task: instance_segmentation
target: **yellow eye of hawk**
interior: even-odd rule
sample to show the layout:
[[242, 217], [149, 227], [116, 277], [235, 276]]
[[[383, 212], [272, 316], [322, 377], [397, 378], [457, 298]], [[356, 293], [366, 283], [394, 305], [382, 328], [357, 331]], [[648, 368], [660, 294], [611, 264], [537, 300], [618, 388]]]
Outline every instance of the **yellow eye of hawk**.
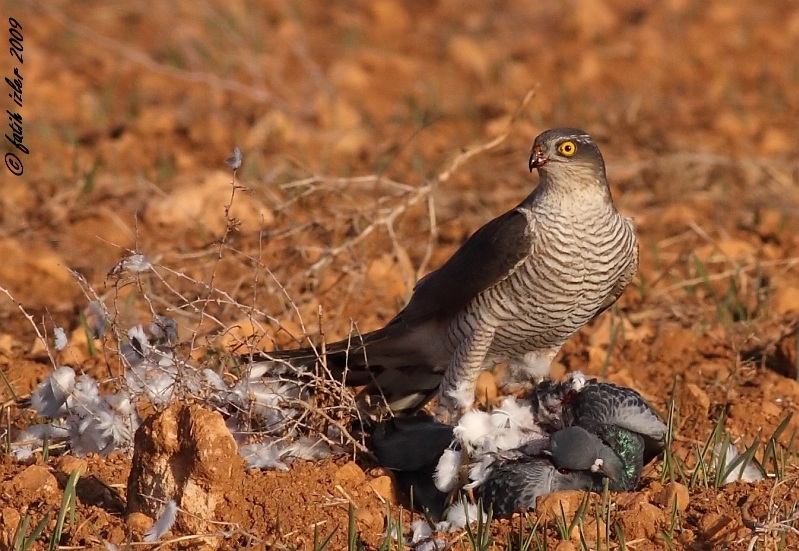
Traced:
[[562, 143], [557, 147], [558, 153], [566, 157], [572, 157], [576, 152], [577, 148], [575, 143], [571, 141], [566, 141]]

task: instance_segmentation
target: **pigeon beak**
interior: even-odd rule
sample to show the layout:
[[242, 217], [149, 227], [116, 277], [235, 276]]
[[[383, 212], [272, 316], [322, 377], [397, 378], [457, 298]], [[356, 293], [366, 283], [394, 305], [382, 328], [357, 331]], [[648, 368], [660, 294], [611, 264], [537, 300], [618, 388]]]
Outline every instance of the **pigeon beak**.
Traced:
[[529, 166], [530, 172], [537, 168], [543, 167], [548, 161], [543, 152], [541, 146], [537, 145], [533, 147], [529, 161]]
[[608, 470], [604, 470], [600, 471], [609, 479], [613, 482], [617, 482], [619, 481], [619, 477], [614, 473]]

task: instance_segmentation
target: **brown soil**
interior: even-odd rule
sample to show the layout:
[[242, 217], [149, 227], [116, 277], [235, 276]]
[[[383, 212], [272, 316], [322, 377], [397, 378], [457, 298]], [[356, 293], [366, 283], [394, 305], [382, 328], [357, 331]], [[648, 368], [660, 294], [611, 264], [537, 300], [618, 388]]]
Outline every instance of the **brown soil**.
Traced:
[[[206, 349], [223, 350], [245, 340], [261, 348], [336, 337], [377, 327], [397, 312], [419, 276], [440, 265], [470, 232], [522, 199], [536, 182], [525, 170], [530, 142], [543, 128], [576, 125], [595, 135], [606, 158], [617, 207], [635, 218], [641, 244], [641, 273], [614, 309], [569, 341], [558, 364], [635, 387], [664, 413], [673, 390], [676, 396], [675, 454], [686, 459], [705, 441], [722, 413], [732, 438], [745, 444], [770, 435], [787, 414], [799, 410], [795, 321], [799, 308], [799, 142], [795, 139], [799, 108], [799, 12], [792, 1], [598, 0], [535, 3], [513, 0], [494, 2], [363, 0], [348, 3], [209, 1], [90, 8], [78, 2], [3, 2], [1, 14], [22, 24], [24, 65], [9, 56], [0, 66], [5, 77], [17, 67], [24, 78], [22, 109], [3, 93], [2, 108], [23, 113], [24, 175], [15, 178], [3, 167], [0, 221], [0, 286], [9, 292], [0, 301], [0, 368], [16, 396], [25, 396], [53, 367], [31, 324], [50, 337], [55, 326], [66, 327], [72, 344], [54, 359], [100, 378], [119, 372], [112, 338], [98, 343], [101, 353], [91, 356], [79, 316], [93, 295], [68, 270], [79, 272], [115, 313], [114, 327], [125, 330], [159, 312], [178, 320], [182, 347], [201, 360]], [[296, 462], [288, 472], [234, 471], [225, 499], [230, 547], [312, 548], [315, 525], [321, 538], [336, 529], [329, 549], [345, 549], [350, 504], [365, 548], [374, 550], [382, 543], [387, 511], [399, 515], [384, 474], [362, 459], [344, 457], [319, 463]], [[757, 549], [799, 546], [789, 520], [799, 499], [797, 464], [789, 452], [785, 481], [691, 489], [686, 503], [679, 487], [661, 485], [659, 463], [649, 471], [641, 492], [615, 496], [614, 515], [631, 550], [666, 549], [670, 533], [674, 549], [746, 549], [759, 522]], [[123, 516], [129, 456], [86, 457], [75, 516], [59, 543], [73, 548], [140, 540], [150, 520]], [[21, 517], [50, 518], [37, 549], [53, 531], [63, 489], [76, 459], [55, 453], [22, 465], [5, 456], [0, 465], [0, 548], [6, 548]], [[132, 249], [142, 252], [156, 265], [156, 273], [108, 278], [110, 269]], [[0, 401], [11, 434], [34, 421], [2, 385]], [[440, 176], [462, 150], [490, 141], [508, 130], [506, 140]], [[242, 147], [244, 158], [231, 211], [231, 177], [224, 164], [234, 145]], [[495, 548], [503, 549], [519, 521], [494, 521]], [[554, 522], [548, 523], [547, 546], [564, 550]], [[780, 441], [787, 447], [799, 420], [795, 415]], [[537, 92], [511, 124], [512, 117], [531, 88]], [[467, 548], [463, 534], [447, 535], [456, 548]], [[675, 525], [670, 512], [675, 498], [679, 512]]]

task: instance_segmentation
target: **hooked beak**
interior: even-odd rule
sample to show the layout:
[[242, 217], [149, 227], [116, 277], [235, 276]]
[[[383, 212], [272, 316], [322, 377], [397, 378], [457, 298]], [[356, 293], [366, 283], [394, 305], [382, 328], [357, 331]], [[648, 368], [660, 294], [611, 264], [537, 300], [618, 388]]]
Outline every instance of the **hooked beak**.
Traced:
[[549, 161], [544, 155], [542, 150], [540, 146], [534, 146], [531, 152], [531, 155], [529, 161], [529, 168], [531, 173], [533, 169], [539, 168], [545, 165]]

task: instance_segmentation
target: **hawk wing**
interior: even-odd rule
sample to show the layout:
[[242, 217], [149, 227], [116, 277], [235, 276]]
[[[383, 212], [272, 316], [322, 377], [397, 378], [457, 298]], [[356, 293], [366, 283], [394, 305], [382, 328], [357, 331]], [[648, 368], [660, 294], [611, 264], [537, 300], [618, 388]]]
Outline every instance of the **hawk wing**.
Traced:
[[408, 304], [392, 321], [411, 328], [433, 319], [448, 319], [463, 309], [478, 295], [509, 275], [531, 254], [533, 231], [525, 215], [518, 208], [510, 211], [492, 220], [475, 232], [442, 267], [428, 274], [419, 281]]

